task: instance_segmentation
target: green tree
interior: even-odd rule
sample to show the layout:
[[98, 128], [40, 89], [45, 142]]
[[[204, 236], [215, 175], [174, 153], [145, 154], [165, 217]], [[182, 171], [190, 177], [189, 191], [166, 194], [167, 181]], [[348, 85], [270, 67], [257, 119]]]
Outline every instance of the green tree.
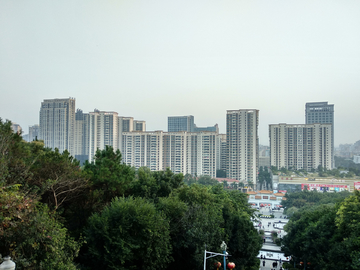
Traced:
[[184, 184], [182, 174], [175, 174], [168, 168], [164, 171], [160, 171], [152, 172], [149, 168], [145, 167], [138, 168], [136, 179], [131, 183], [129, 193], [134, 196], [138, 196], [149, 199], [156, 200], [160, 197], [167, 197], [174, 189], [178, 188]]
[[198, 177], [197, 183], [203, 185], [217, 185], [219, 182], [215, 179], [211, 178], [211, 176], [207, 175], [200, 175], [202, 176]]
[[221, 206], [216, 201], [216, 196], [210, 193], [207, 187], [202, 185], [194, 184], [190, 186], [183, 186], [177, 189], [167, 198], [161, 198], [156, 206], [160, 211], [164, 212], [170, 223], [170, 234], [173, 251], [172, 253], [173, 263], [170, 264], [169, 269], [195, 269], [202, 268], [205, 244], [209, 250], [218, 249], [224, 236], [223, 221], [221, 210]]
[[130, 198], [115, 198], [109, 206], [105, 207], [101, 213], [96, 213], [91, 216], [85, 232], [88, 250], [87, 255], [87, 265], [97, 269], [117, 269], [121, 270], [140, 269], [166, 269], [170, 261], [170, 256], [171, 250], [169, 232], [169, 224], [165, 217], [161, 212], [157, 211], [154, 205], [141, 198]]
[[42, 198], [42, 202], [47, 203], [51, 208], [56, 210], [65, 203], [71, 204], [72, 203], [76, 203], [78, 198], [84, 193], [84, 190], [88, 188], [88, 177], [84, 172], [80, 170], [79, 162], [72, 157], [68, 151], [61, 153], [56, 149], [53, 151], [47, 148], [42, 154], [38, 156], [31, 169], [32, 174], [31, 178], [26, 182], [31, 189], [37, 188], [38, 192], [37, 192]]
[[338, 246], [339, 248], [331, 254], [339, 266], [340, 256], [347, 259], [345, 265], [350, 269], [360, 269], [360, 192], [355, 189], [354, 195], [347, 198], [341, 203], [337, 212], [336, 220], [335, 220], [337, 228], [339, 229], [339, 236], [337, 240], [340, 244]]
[[[97, 150], [93, 160], [90, 164], [87, 160], [84, 166], [84, 171], [90, 175], [90, 182], [93, 191], [92, 196], [93, 200], [97, 200], [98, 209], [110, 202], [115, 197], [124, 195], [129, 188], [131, 183], [135, 177], [135, 170], [131, 167], [122, 162], [121, 154], [119, 150], [114, 151], [114, 149], [110, 146], [106, 146], [104, 150]], [[96, 205], [95, 201], [93, 205]]]
[[29, 171], [31, 166], [35, 159], [31, 155], [31, 151], [28, 143], [24, 142], [22, 139], [21, 134], [14, 133], [11, 127], [11, 122], [9, 121], [3, 122], [0, 117], [0, 181], [6, 185], [20, 184], [24, 184], [28, 178], [31, 174]]
[[0, 190], [0, 204], [3, 206], [0, 210], [0, 251], [3, 256], [9, 254], [17, 263], [17, 269], [44, 269], [48, 270], [55, 269], [55, 270], [76, 269], [73, 260], [79, 252], [80, 244], [75, 241], [67, 235], [67, 230], [56, 220], [56, 215], [50, 212], [47, 207], [38, 203], [36, 199], [25, 194], [18, 190], [18, 185], [13, 186], [3, 187]]
[[190, 174], [187, 174], [185, 175], [183, 180], [185, 184], [190, 186], [191, 184], [195, 184], [197, 181], [196, 177], [194, 177]]
[[[287, 232], [282, 241], [283, 246], [282, 249], [287, 257], [290, 255], [296, 257], [296, 263], [303, 261], [306, 265], [309, 261], [314, 269], [331, 269], [333, 263], [331, 259], [328, 255], [334, 245], [332, 239], [336, 232], [335, 218], [336, 210], [334, 206], [328, 205], [320, 205], [310, 208], [306, 208], [301, 211], [295, 213], [285, 227], [285, 231]], [[343, 268], [335, 268], [338, 269], [345, 269]]]
[[[321, 204], [317, 204], [311, 207], [307, 206], [302, 208], [292, 216], [285, 228], [288, 234], [282, 239], [284, 255], [292, 255], [297, 261], [310, 262], [314, 269], [359, 269], [360, 265], [359, 259], [360, 253], [360, 235], [359, 231], [360, 215], [360, 196], [357, 190], [355, 194], [344, 199], [336, 203]], [[308, 191], [308, 195], [312, 194]]]

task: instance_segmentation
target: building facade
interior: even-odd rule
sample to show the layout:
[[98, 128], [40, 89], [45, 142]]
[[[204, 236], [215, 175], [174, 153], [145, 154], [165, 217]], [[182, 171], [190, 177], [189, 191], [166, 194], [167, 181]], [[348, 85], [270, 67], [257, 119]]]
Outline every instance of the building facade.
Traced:
[[317, 169], [319, 165], [330, 170], [332, 167], [332, 124], [301, 124], [295, 125], [283, 123], [283, 124], [275, 124], [269, 125], [270, 149], [270, 160], [271, 166], [275, 166], [279, 169], [283, 167], [289, 169], [299, 170], [303, 169], [309, 171], [313, 169]]
[[163, 170], [162, 152], [163, 138], [163, 131], [149, 132], [142, 132], [134, 131], [132, 132], [124, 132], [122, 135], [122, 143], [123, 147], [122, 156], [123, 162], [136, 168], [139, 168], [145, 166], [149, 168], [150, 170], [155, 171]]
[[332, 126], [332, 132], [331, 130], [332, 138], [332, 159], [331, 164], [332, 162], [332, 168], [336, 167], [335, 166], [334, 153], [334, 105], [332, 104], [328, 104], [328, 102], [308, 102], [310, 103], [306, 103], [305, 114], [306, 124], [313, 124], [317, 123], [326, 124], [331, 124]]
[[39, 125], [36, 124], [32, 126], [29, 126], [29, 134], [28, 141], [30, 142], [34, 140], [39, 139], [40, 131]]
[[257, 181], [258, 163], [259, 154], [258, 149], [259, 142], [258, 137], [258, 129], [259, 111], [254, 109], [243, 109], [239, 110], [227, 110], [226, 129], [226, 140], [227, 146], [226, 153], [227, 157], [226, 172], [228, 178], [234, 179], [242, 181], [251, 182], [256, 186]]
[[227, 164], [227, 147], [226, 134], [219, 134], [219, 164], [218, 169], [223, 171], [226, 172]]
[[73, 152], [74, 140], [75, 111], [75, 98], [68, 98], [66, 99], [50, 99], [44, 100], [41, 104], [39, 122], [39, 136], [44, 142], [45, 146], [53, 149], [57, 148], [61, 152], [67, 150], [71, 153]]
[[175, 173], [190, 174], [194, 176], [207, 175], [212, 177], [216, 177], [218, 140], [218, 134], [215, 132], [198, 132], [198, 133], [182, 131], [178, 132], [165, 132], [161, 131], [149, 132], [140, 132], [134, 131], [123, 133], [123, 149], [122, 153], [123, 157], [123, 161], [127, 164], [138, 168], [144, 166], [149, 168], [153, 171], [164, 170], [169, 167]]
[[146, 122], [141, 120], [135, 120], [134, 119], [133, 124], [134, 131], [141, 131], [145, 132], [146, 130]]
[[188, 116], [169, 116], [168, 119], [168, 132], [177, 132], [181, 131], [194, 132], [195, 125], [194, 122], [194, 116], [190, 115]]
[[92, 160], [97, 150], [101, 150], [105, 149], [105, 145], [112, 146], [114, 150], [119, 149], [118, 144], [118, 112], [111, 112], [95, 110], [94, 112], [90, 112], [88, 119], [86, 119], [88, 123], [84, 123], [87, 128], [88, 135], [86, 134], [87, 139], [84, 143], [88, 145], [89, 158], [87, 159]]

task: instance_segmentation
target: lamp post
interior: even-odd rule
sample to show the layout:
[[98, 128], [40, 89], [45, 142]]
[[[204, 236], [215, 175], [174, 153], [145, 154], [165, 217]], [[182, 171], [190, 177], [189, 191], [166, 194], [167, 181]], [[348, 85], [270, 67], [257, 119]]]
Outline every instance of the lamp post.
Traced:
[[227, 246], [225, 242], [223, 241], [220, 247], [223, 252], [224, 256], [223, 255], [224, 259], [224, 270], [226, 270], [226, 259], [227, 251], [226, 253]]
[[0, 270], [15, 270], [16, 264], [11, 260], [12, 259], [8, 256], [4, 258], [4, 262], [0, 264]]

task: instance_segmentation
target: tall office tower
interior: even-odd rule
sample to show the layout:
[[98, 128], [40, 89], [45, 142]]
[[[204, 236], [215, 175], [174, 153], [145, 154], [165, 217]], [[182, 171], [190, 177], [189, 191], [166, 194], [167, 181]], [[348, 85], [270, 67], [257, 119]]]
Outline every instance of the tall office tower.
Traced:
[[328, 102], [308, 102], [310, 103], [306, 103], [305, 116], [306, 121], [304, 122], [307, 124], [321, 123], [322, 124], [332, 124], [332, 158], [331, 162], [332, 166], [331, 168], [335, 168], [334, 151], [334, 105], [332, 104], [328, 104]]
[[168, 132], [177, 132], [181, 131], [194, 132], [195, 125], [194, 122], [194, 116], [190, 115], [188, 116], [169, 116], [168, 119]]
[[29, 136], [28, 141], [30, 142], [36, 139], [39, 139], [39, 135], [40, 129], [38, 124], [36, 124], [32, 126], [29, 126]]
[[74, 136], [75, 114], [75, 98], [67, 98], [65, 99], [49, 99], [45, 100], [41, 103], [39, 124], [40, 130], [40, 139], [44, 140], [45, 146], [53, 149], [58, 148], [60, 152], [62, 152], [67, 149], [71, 154], [73, 151]]
[[134, 119], [133, 124], [134, 131], [141, 131], [145, 132], [146, 130], [146, 125], [145, 121], [139, 120], [135, 120]]
[[291, 168], [297, 170], [303, 169], [309, 171], [313, 169], [317, 169], [319, 165], [330, 170], [332, 167], [332, 124], [301, 124], [297, 125], [283, 124], [273, 124], [269, 125], [270, 145], [270, 160], [271, 166], [275, 166], [279, 169], [283, 167], [289, 169]]
[[242, 181], [252, 182], [255, 187], [257, 182], [258, 162], [258, 126], [259, 110], [251, 109], [243, 109], [239, 110], [227, 110], [227, 119], [226, 124], [227, 128], [226, 132], [227, 148], [227, 177], [230, 178]]
[[89, 121], [88, 125], [89, 135], [89, 160], [92, 160], [97, 150], [104, 150], [106, 145], [112, 146], [114, 150], [118, 149], [118, 140], [119, 142], [118, 133], [118, 112], [109, 112], [103, 111], [95, 110], [89, 113]]
[[156, 171], [163, 170], [162, 163], [162, 147], [163, 131], [147, 132], [140, 131], [140, 132], [132, 131], [134, 132], [124, 132], [122, 136], [123, 144], [122, 158], [125, 163], [134, 167], [139, 168], [144, 166], [148, 167], [152, 171]]

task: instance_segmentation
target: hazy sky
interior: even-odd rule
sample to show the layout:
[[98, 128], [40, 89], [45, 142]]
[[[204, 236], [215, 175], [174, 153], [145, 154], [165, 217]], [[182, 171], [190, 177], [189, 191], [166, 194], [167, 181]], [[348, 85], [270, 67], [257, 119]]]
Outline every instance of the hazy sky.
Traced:
[[135, 1], [46, 0], [42, 1], [22, 0], [0, 0], [0, 117], [20, 124], [27, 134], [29, 125], [38, 124], [40, 106], [42, 99], [76, 97], [76, 107], [88, 112], [95, 109], [118, 112], [121, 116], [133, 116], [136, 120], [146, 120], [148, 130], [167, 130], [167, 116], [182, 115], [194, 115], [197, 126], [208, 126], [219, 123], [220, 132], [225, 133], [226, 109], [260, 109], [259, 135], [261, 144], [269, 145], [268, 125], [280, 123], [299, 124], [305, 122], [305, 102], [326, 101], [335, 105], [335, 145], [342, 143], [353, 143], [360, 138], [360, 1], [272, 0], [235, 0], [201, 1], [193, 0]]

